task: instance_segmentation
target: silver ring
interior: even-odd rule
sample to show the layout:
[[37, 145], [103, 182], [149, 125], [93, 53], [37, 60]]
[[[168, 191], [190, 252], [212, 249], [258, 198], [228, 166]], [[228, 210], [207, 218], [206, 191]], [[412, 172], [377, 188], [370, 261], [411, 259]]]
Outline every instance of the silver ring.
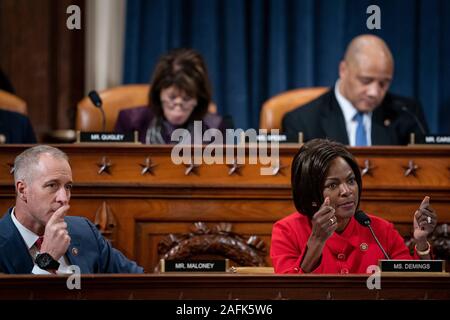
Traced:
[[331, 225], [333, 225], [334, 224], [336, 220], [335, 221], [335, 217], [331, 217], [333, 218], [330, 218]]
[[431, 223], [432, 220], [430, 216], [427, 216], [427, 220], [428, 224], [432, 224]]

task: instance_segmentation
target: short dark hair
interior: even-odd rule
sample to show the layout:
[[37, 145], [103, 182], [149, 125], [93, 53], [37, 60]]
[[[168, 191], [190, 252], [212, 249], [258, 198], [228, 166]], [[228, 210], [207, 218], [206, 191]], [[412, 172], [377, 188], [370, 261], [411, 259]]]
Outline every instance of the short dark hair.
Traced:
[[194, 109], [188, 121], [199, 120], [207, 113], [209, 105], [211, 101], [212, 93], [210, 82], [208, 76], [206, 65], [200, 53], [192, 49], [182, 48], [178, 48], [171, 51], [161, 57], [158, 62], [150, 82], [151, 88], [149, 94], [149, 103], [157, 116], [163, 116], [161, 97], [160, 96], [161, 91], [169, 87], [174, 86], [183, 91], [189, 96], [197, 99], [197, 105]]
[[303, 145], [294, 157], [291, 168], [291, 179], [292, 193], [295, 206], [299, 213], [312, 217], [324, 201], [323, 194], [325, 180], [331, 163], [335, 158], [340, 157], [346, 161], [354, 173], [358, 188], [358, 199], [357, 208], [359, 208], [362, 186], [362, 180], [359, 167], [351, 153], [346, 148], [343, 144], [325, 139], [313, 139]]

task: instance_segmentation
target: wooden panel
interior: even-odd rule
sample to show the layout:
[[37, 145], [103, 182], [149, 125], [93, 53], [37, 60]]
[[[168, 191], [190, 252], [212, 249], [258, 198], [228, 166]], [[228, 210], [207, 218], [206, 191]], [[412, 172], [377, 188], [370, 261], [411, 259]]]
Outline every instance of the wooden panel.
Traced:
[[[139, 222], [136, 227], [136, 257], [145, 264], [142, 265], [147, 272], [152, 272], [157, 266], [159, 262], [158, 256], [154, 254], [157, 250], [158, 244], [163, 238], [169, 234], [182, 234], [192, 232], [192, 223], [174, 222], [169, 223], [151, 222]], [[233, 223], [233, 227], [232, 231], [242, 236], [247, 238], [254, 235], [258, 236], [266, 245], [266, 252], [270, 253], [270, 241], [273, 222], [261, 222], [251, 221], [253, 222], [238, 223]], [[267, 266], [272, 266], [268, 253], [265, 260]], [[214, 227], [216, 224], [210, 222], [207, 226]]]
[[305, 300], [400, 300], [404, 299], [409, 300], [427, 299], [436, 300], [450, 300], [450, 277], [447, 273], [429, 275], [407, 274], [383, 275], [381, 281], [382, 290], [369, 290], [366, 283], [367, 275], [347, 275], [343, 276], [329, 275], [286, 275], [200, 274], [159, 274], [137, 275], [87, 275], [81, 277], [81, 290], [68, 290], [66, 286], [67, 277], [41, 276], [10, 276], [0, 275], [0, 300], [34, 299], [41, 300], [55, 299], [60, 300], [76, 299], [91, 300], [134, 300], [193, 300], [197, 299], [208, 300], [278, 300], [282, 299]]
[[[159, 259], [156, 250], [158, 240], [170, 233], [178, 234], [187, 232], [193, 224], [200, 221], [213, 225], [224, 222], [231, 223], [234, 231], [248, 235], [256, 235], [263, 239], [269, 251], [271, 226], [276, 221], [294, 212], [290, 186], [290, 162], [299, 147], [287, 145], [280, 148], [280, 161], [286, 168], [277, 176], [260, 176], [261, 163], [250, 165], [247, 160], [239, 175], [228, 175], [229, 168], [226, 164], [201, 165], [195, 174], [185, 175], [186, 167], [172, 163], [170, 146], [149, 146], [61, 145], [60, 147], [69, 154], [75, 181], [71, 203], [70, 214], [84, 216], [95, 222], [97, 212], [105, 203], [116, 223], [115, 230], [111, 235], [114, 245], [129, 257], [136, 260], [149, 271], [153, 269]], [[375, 168], [370, 176], [363, 176], [364, 189], [361, 208], [368, 212], [392, 221], [403, 236], [411, 236], [413, 215], [425, 195], [430, 195], [432, 205], [439, 214], [439, 223], [450, 223], [450, 148], [389, 147], [351, 148], [361, 165], [369, 158]], [[0, 146], [0, 210], [4, 211], [14, 203], [14, 187], [9, 165], [24, 146]], [[419, 166], [416, 176], [404, 177], [404, 168], [412, 158]], [[141, 169], [146, 157], [150, 157], [155, 166], [152, 174], [141, 175]], [[111, 163], [110, 174], [97, 174], [103, 157], [107, 157]], [[266, 255], [266, 264], [271, 264]]]
[[50, 130], [70, 128], [74, 128], [75, 105], [84, 95], [84, 17], [82, 17], [82, 30], [67, 30], [66, 21], [69, 15], [65, 11], [70, 4], [79, 5], [83, 16], [85, 0], [41, 0], [37, 1], [21, 0], [1, 0], [0, 5], [0, 65], [2, 69], [9, 77], [16, 90], [16, 94], [27, 102], [29, 116], [40, 142]]

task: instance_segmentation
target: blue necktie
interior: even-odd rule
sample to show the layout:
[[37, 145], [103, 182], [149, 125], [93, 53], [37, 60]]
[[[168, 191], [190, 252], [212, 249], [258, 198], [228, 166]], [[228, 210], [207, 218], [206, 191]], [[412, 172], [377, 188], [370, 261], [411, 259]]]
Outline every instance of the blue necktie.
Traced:
[[363, 121], [363, 113], [359, 112], [355, 115], [355, 118], [354, 118], [357, 122], [355, 145], [356, 146], [367, 146], [367, 141], [366, 132]]

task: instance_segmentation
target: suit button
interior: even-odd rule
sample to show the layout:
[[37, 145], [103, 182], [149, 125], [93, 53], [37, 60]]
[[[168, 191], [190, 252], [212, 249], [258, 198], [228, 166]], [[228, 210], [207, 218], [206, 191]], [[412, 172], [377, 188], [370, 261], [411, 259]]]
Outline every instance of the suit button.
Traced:
[[350, 271], [346, 268], [342, 268], [341, 270], [341, 274], [348, 274], [349, 272]]
[[345, 260], [346, 257], [345, 254], [341, 253], [340, 252], [337, 256], [338, 260]]

